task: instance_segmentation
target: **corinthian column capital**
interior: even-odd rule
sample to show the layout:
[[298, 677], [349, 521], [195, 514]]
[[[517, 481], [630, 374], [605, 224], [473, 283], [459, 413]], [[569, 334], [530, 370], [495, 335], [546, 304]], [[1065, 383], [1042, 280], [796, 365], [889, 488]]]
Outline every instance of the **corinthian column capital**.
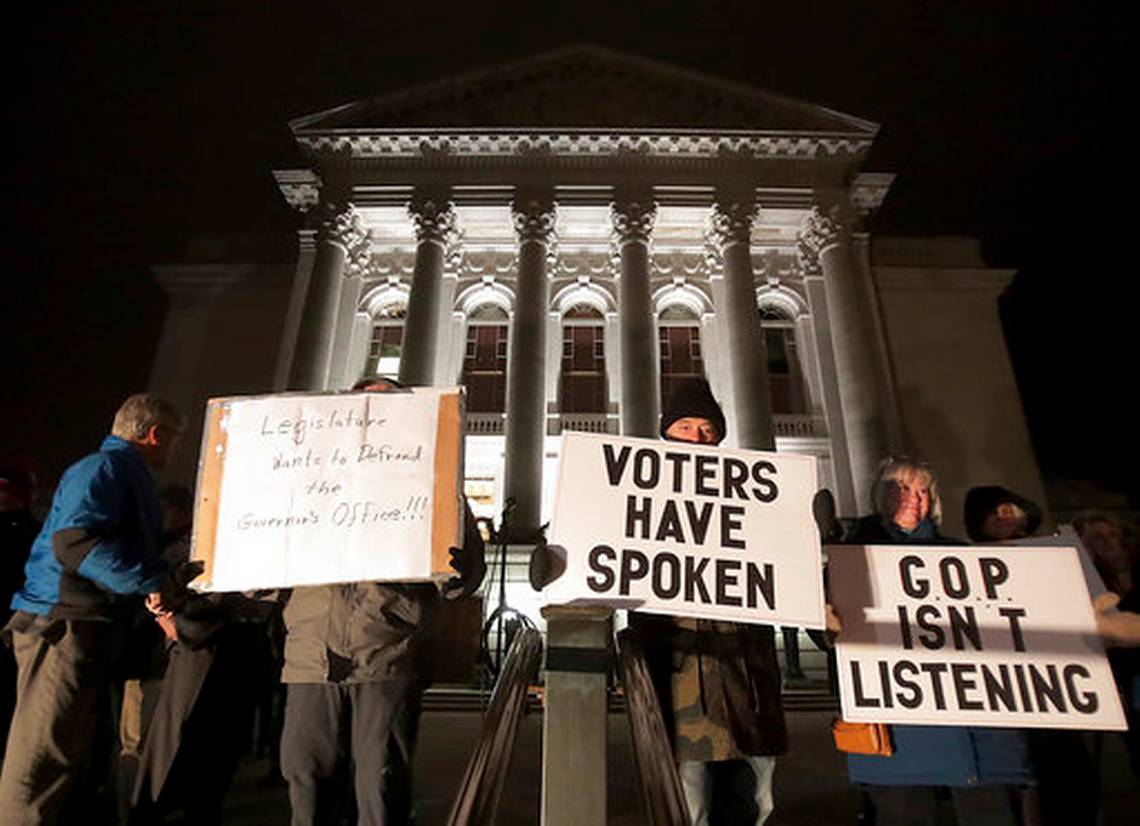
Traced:
[[420, 193], [415, 193], [407, 208], [414, 227], [417, 243], [432, 242], [445, 246], [454, 241], [457, 234], [456, 216], [453, 203], [445, 196]]
[[727, 247], [737, 243], [749, 244], [753, 225], [758, 214], [758, 207], [754, 199], [746, 197], [740, 198], [718, 198], [714, 203], [709, 217], [708, 238], [718, 250], [722, 251]]
[[319, 240], [341, 246], [345, 251], [345, 274], [351, 276], [363, 274], [369, 265], [371, 257], [371, 241], [370, 232], [362, 227], [359, 215], [351, 203], [341, 207], [330, 202], [326, 207], [326, 213], [318, 234]]
[[521, 194], [516, 194], [511, 206], [513, 222], [521, 243], [536, 241], [547, 245], [553, 240], [556, 217], [556, 206], [552, 196], [548, 194]]
[[821, 268], [818, 254], [815, 247], [805, 242], [802, 237], [798, 240], [797, 257], [797, 261], [800, 272], [803, 276], [818, 276], [821, 272]]
[[825, 215], [818, 207], [813, 207], [799, 236], [799, 246], [805, 254], [817, 257], [825, 251], [841, 242], [844, 234], [844, 227], [839, 209], [833, 206]]
[[651, 193], [617, 193], [611, 207], [611, 218], [619, 245], [634, 241], [648, 244], [657, 216], [657, 205], [652, 198]]

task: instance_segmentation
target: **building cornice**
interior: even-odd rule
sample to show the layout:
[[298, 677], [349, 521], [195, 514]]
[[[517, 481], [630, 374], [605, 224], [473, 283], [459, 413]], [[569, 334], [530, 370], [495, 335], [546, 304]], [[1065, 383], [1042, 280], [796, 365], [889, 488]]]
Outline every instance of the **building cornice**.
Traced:
[[722, 159], [729, 156], [739, 159], [852, 159], [861, 157], [870, 149], [873, 135], [846, 133], [725, 132], [697, 133], [642, 131], [492, 131], [470, 132], [441, 129], [425, 130], [374, 130], [340, 129], [297, 133], [296, 139], [302, 147], [314, 153], [356, 159], [385, 158], [482, 157], [617, 158], [628, 157], [686, 159]]
[[311, 170], [305, 169], [284, 169], [272, 171], [274, 178], [287, 204], [293, 209], [303, 213], [317, 206], [319, 202], [321, 183], [319, 176]]

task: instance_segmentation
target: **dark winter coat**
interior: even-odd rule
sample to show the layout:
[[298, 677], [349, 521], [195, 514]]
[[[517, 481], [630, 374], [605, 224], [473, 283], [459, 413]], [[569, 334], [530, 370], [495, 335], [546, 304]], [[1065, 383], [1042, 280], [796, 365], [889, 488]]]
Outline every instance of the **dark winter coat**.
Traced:
[[[903, 786], [908, 785], [969, 787], [973, 786], [1030, 784], [1035, 782], [1024, 732], [1012, 729], [971, 727], [890, 725], [894, 754], [889, 757], [847, 754], [848, 772], [852, 782], [871, 785]], [[847, 544], [887, 545], [906, 544], [929, 545], [954, 545], [962, 543], [941, 536], [935, 531], [927, 538], [911, 537], [877, 515], [859, 520]]]
[[672, 741], [676, 761], [719, 761], [754, 755], [777, 755], [787, 750], [787, 736], [782, 705], [780, 673], [775, 649], [773, 629], [769, 626], [670, 617], [631, 612], [630, 625], [637, 631], [660, 702], [664, 721]]
[[[427, 644], [438, 610], [441, 589], [434, 583], [392, 583], [361, 582], [355, 583], [294, 588], [287, 598], [283, 616], [287, 632], [282, 683], [363, 683], [413, 675], [425, 682], [429, 681]], [[483, 556], [483, 541], [469, 513], [466, 522], [465, 546], [472, 555]]]
[[287, 630], [282, 683], [350, 683], [373, 682], [406, 675], [416, 670], [437, 611], [439, 592], [434, 583], [401, 584], [362, 582], [356, 583], [294, 588], [284, 604], [284, 622]]
[[154, 714], [143, 744], [132, 799], [132, 823], [162, 822], [162, 814], [173, 809], [185, 809], [188, 822], [217, 822], [228, 789], [239, 762], [249, 747], [255, 701], [270, 665], [266, 622], [272, 606], [233, 594], [193, 596], [175, 617], [179, 640], [173, 644]]

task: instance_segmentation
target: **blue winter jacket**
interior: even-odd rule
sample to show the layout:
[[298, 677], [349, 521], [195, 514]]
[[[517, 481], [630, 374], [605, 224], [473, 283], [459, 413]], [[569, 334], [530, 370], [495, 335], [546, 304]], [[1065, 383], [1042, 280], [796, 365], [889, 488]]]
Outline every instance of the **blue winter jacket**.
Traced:
[[157, 551], [162, 520], [151, 474], [140, 452], [128, 441], [108, 435], [97, 452], [77, 461], [62, 476], [45, 523], [34, 543], [25, 570], [25, 583], [12, 599], [12, 609], [69, 619], [115, 619], [124, 596], [150, 593], [159, 589], [165, 569]]
[[[912, 785], [966, 787], [984, 785], [1019, 785], [1036, 783], [1024, 731], [1003, 728], [902, 725], [890, 725], [893, 754], [888, 757], [854, 754], [847, 754], [848, 773], [852, 782], [871, 785], [904, 786]], [[923, 524], [929, 530], [908, 534], [877, 516], [861, 519], [848, 543], [889, 545], [898, 544], [962, 544], [939, 535], [931, 522]]]

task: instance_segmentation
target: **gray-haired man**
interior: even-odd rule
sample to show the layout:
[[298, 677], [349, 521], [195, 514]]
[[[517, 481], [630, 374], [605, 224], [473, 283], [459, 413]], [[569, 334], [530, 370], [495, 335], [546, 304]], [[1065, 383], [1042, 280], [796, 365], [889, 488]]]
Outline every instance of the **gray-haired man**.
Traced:
[[11, 602], [15, 613], [4, 632], [11, 634], [18, 667], [17, 701], [0, 782], [0, 822], [7, 824], [53, 823], [82, 816], [75, 798], [90, 765], [95, 737], [110, 707], [106, 699], [125, 621], [140, 596], [158, 592], [165, 573], [158, 551], [161, 518], [151, 472], [165, 466], [181, 432], [182, 418], [170, 404], [152, 393], [130, 396], [117, 411], [111, 432], [96, 452], [76, 462], [62, 476], [45, 523], [31, 550], [24, 585]]

